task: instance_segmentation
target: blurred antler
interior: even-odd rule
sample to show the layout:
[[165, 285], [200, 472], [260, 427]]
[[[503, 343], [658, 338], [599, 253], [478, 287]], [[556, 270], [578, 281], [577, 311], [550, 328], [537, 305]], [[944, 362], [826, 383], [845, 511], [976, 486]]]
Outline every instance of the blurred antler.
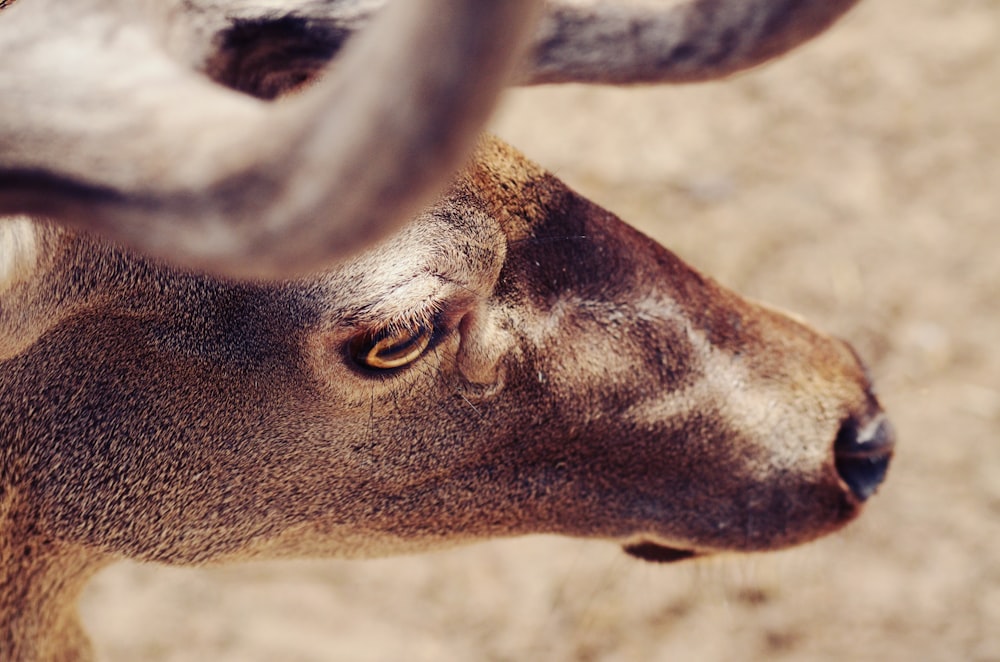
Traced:
[[369, 244], [398, 227], [437, 193], [466, 155], [520, 54], [519, 44], [530, 26], [535, 0], [406, 0], [390, 8], [348, 48], [324, 82], [279, 104], [267, 104], [220, 87], [173, 62], [133, 18], [140, 9], [123, 2], [33, 0], [4, 11], [0, 52], [0, 213], [25, 212], [97, 228], [148, 253], [193, 267], [246, 277], [289, 276], [316, 270]]
[[525, 84], [578, 82], [621, 84], [695, 82], [715, 79], [753, 67], [782, 54], [821, 33], [859, 1], [852, 0], [695, 0], [665, 7], [663, 2], [625, 3], [607, 0], [594, 2], [560, 0], [551, 2], [535, 36], [528, 66], [520, 81]]
[[[780, 55], [819, 35], [857, 4], [859, 0], [549, 0], [532, 40], [529, 54], [520, 69], [519, 84], [565, 83], [569, 82], [607, 84], [676, 83], [703, 81], [720, 78], [758, 65]], [[292, 15], [333, 28], [334, 49], [352, 32], [364, 27], [385, 4], [385, 0], [330, 0], [293, 9]], [[202, 11], [199, 21], [207, 14], [214, 15], [216, 25], [230, 26], [234, 17], [238, 20], [260, 12], [259, 8], [234, 8], [240, 0], [227, 0], [225, 16], [219, 16], [218, 0], [197, 0]]]
[[[334, 53], [348, 34], [371, 21], [323, 80], [299, 95], [271, 104], [241, 95], [190, 70], [207, 64], [208, 47], [223, 28], [248, 17], [264, 21], [276, 14], [244, 0], [185, 0], [183, 11], [165, 1], [156, 6], [165, 23], [186, 21], [204, 44], [184, 44], [192, 51], [183, 65], [164, 50], [171, 37], [150, 28], [147, 5], [118, 0], [32, 0], [3, 12], [0, 52], [0, 213], [29, 213], [97, 229], [146, 252], [188, 266], [243, 277], [288, 277], [313, 271], [361, 250], [397, 228], [438, 192], [465, 155], [517, 61], [538, 0], [404, 0], [372, 19], [381, 1], [335, 0], [281, 8], [280, 14], [338, 26], [327, 51]], [[623, 84], [709, 80], [755, 66], [819, 34], [858, 0], [692, 0], [686, 3], [550, 1], [517, 80], [524, 84], [575, 82]]]

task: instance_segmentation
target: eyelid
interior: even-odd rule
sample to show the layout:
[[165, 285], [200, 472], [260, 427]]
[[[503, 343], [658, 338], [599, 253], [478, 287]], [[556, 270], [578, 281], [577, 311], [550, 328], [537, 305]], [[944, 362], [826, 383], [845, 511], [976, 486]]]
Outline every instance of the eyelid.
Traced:
[[356, 333], [347, 343], [345, 350], [350, 360], [362, 369], [375, 372], [390, 371], [407, 366], [420, 358], [433, 343], [441, 330], [442, 321], [442, 311], [433, 309], [429, 306], [423, 310], [415, 312], [405, 318], [394, 321]]
[[[434, 332], [434, 327], [421, 324], [409, 329], [390, 329], [374, 334], [362, 334], [355, 339], [361, 345], [351, 350], [355, 360], [367, 368], [386, 370], [401, 367], [413, 362], [422, 355], [429, 345]], [[367, 351], [357, 351], [365, 347]]]
[[[434, 297], [425, 298], [423, 304], [404, 314], [386, 315], [380, 323], [373, 320], [367, 324], [359, 319], [355, 323], [355, 332], [348, 338], [343, 346], [343, 355], [349, 363], [371, 376], [383, 375], [387, 377], [415, 362], [446, 338], [457, 332], [459, 323], [479, 297], [473, 290], [455, 283], [446, 283], [436, 293]], [[369, 359], [377, 344], [383, 339], [409, 331], [415, 342], [400, 355], [381, 365], [373, 365]], [[364, 316], [371, 320], [374, 311], [368, 311]], [[401, 338], [401, 344], [405, 344], [405, 338]]]

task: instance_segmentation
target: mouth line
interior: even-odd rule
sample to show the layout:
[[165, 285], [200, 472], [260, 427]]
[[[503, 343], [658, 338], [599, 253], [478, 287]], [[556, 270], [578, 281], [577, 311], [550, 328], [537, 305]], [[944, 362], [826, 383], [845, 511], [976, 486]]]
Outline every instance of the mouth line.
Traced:
[[694, 550], [674, 548], [647, 541], [624, 545], [623, 550], [629, 555], [644, 561], [658, 563], [671, 563], [705, 555]]

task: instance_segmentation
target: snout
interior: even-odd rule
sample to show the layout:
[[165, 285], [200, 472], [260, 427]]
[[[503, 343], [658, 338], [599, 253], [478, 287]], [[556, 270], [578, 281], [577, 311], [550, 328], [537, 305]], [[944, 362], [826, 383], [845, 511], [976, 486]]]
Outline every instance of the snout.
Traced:
[[[895, 433], [891, 424], [879, 410], [875, 415], [862, 419], [855, 416], [848, 417], [841, 425], [833, 445], [834, 461], [837, 474], [850, 493], [859, 503], [865, 501], [875, 493], [885, 477], [893, 454], [895, 443]], [[702, 556], [707, 553], [689, 549], [672, 547], [646, 539], [624, 545], [624, 551], [634, 557], [647, 561], [666, 563]]]
[[[847, 344], [816, 336], [817, 355], [812, 357], [817, 372], [824, 371], [827, 379], [797, 382], [799, 388], [779, 406], [773, 392], [767, 393], [768, 384], [750, 384], [742, 399], [730, 397], [723, 408], [731, 438], [746, 453], [747, 448], [756, 448], [757, 458], [743, 466], [739, 461], [730, 464], [724, 475], [736, 477], [724, 498], [701, 494], [696, 501], [700, 514], [717, 525], [713, 530], [703, 529], [703, 518], [683, 518], [691, 529], [658, 533], [655, 526], [626, 542], [623, 549], [630, 555], [647, 561], [670, 562], [713, 554], [718, 551], [760, 551], [783, 548], [811, 540], [841, 528], [860, 514], [864, 503], [874, 495], [886, 477], [895, 447], [895, 432], [873, 391], [864, 366]], [[751, 417], [752, 412], [775, 411], [760, 406], [761, 402], [781, 411], [779, 415]], [[824, 417], [824, 408], [841, 407], [840, 417]], [[801, 396], [807, 385], [814, 389], [811, 398]], [[715, 458], [713, 468], [725, 464], [725, 458]], [[719, 489], [721, 481], [704, 480]], [[714, 447], [706, 447], [702, 457], [710, 453]]]
[[866, 421], [860, 421], [854, 417], [847, 418], [840, 427], [834, 445], [835, 466], [839, 476], [858, 500], [864, 501], [874, 494], [884, 479], [892, 456], [895, 443], [895, 436], [893, 428], [885, 416], [880, 413]]

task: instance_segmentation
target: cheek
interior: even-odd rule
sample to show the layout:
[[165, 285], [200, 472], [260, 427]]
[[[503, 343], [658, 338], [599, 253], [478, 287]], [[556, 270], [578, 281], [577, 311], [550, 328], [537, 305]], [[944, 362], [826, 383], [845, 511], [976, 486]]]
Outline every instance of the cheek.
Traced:
[[[685, 409], [693, 405], [688, 395], [703, 379], [705, 352], [692, 340], [688, 326], [680, 320], [671, 317], [653, 318], [641, 312], [607, 303], [563, 299], [546, 312], [537, 312], [517, 326], [523, 333], [522, 340], [539, 382], [545, 384], [555, 398], [566, 402], [570, 408], [576, 403], [602, 410], [629, 426], [647, 419], [639, 410], [648, 406], [648, 421], [663, 422], [663, 407]], [[634, 412], [634, 420], [629, 420], [629, 412]]]

